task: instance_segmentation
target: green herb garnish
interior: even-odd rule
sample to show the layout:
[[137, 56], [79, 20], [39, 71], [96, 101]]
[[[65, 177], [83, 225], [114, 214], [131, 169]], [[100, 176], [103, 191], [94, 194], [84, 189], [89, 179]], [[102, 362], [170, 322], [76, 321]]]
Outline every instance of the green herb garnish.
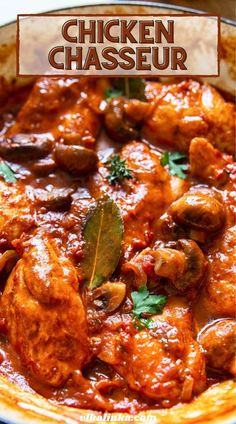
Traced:
[[126, 167], [126, 165], [125, 160], [121, 160], [119, 155], [113, 155], [111, 159], [106, 162], [109, 166], [108, 165], [109, 174], [107, 177], [108, 180], [111, 185], [115, 185], [116, 183], [120, 182], [125, 179], [131, 179], [132, 177], [132, 170]]
[[134, 327], [139, 331], [143, 329], [144, 327], [148, 329], [154, 328], [154, 326], [155, 322], [150, 318], [138, 318], [134, 317]]
[[177, 152], [167, 152], [167, 151], [162, 154], [161, 159], [161, 165], [164, 166], [168, 165], [170, 174], [175, 175], [182, 179], [186, 179], [187, 177], [186, 173], [184, 171], [188, 170], [188, 165], [185, 163], [178, 162], [181, 161], [187, 158], [187, 157], [185, 153]]
[[113, 98], [119, 97], [123, 95], [123, 92], [120, 90], [113, 88], [109, 88], [105, 90], [105, 99], [108, 100], [112, 99]]
[[9, 165], [8, 166], [4, 161], [0, 162], [0, 176], [3, 177], [6, 182], [15, 183], [16, 181], [15, 175], [13, 170], [11, 169]]
[[146, 101], [145, 92], [145, 81], [141, 78], [130, 78], [124, 77], [126, 78], [118, 78], [114, 80], [113, 88], [110, 88], [105, 91], [105, 97], [108, 101], [109, 100], [116, 97], [123, 96], [124, 96], [130, 99], [138, 99], [142, 101]]
[[131, 292], [131, 297], [133, 301], [134, 306], [133, 307], [133, 316], [136, 328], [141, 329], [144, 327], [149, 328], [149, 329], [153, 327], [155, 323], [153, 322], [151, 318], [143, 316], [143, 314], [148, 314], [152, 315], [162, 313], [163, 309], [167, 302], [167, 297], [163, 295], [154, 295], [150, 294], [146, 286], [142, 286], [135, 292]]

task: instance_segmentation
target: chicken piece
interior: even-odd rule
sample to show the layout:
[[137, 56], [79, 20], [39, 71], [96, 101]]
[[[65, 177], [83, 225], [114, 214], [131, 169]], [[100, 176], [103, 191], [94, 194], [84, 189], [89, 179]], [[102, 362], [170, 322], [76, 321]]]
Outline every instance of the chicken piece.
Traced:
[[194, 318], [197, 331], [199, 331], [206, 325], [210, 318], [235, 317], [235, 299], [236, 277], [235, 269], [236, 257], [236, 225], [234, 227], [227, 229], [220, 239], [209, 248], [207, 254], [209, 264], [208, 271], [208, 276], [205, 281], [204, 286], [194, 307]]
[[[204, 390], [206, 382], [204, 356], [199, 347], [198, 343], [193, 340], [191, 328], [191, 319], [188, 307], [183, 298], [173, 297], [169, 299], [167, 306], [164, 309], [163, 315], [154, 317], [155, 327], [150, 330], [143, 330], [139, 331], [134, 334], [126, 334], [125, 330], [115, 331], [104, 331], [101, 337], [101, 351], [99, 355], [100, 359], [112, 365], [123, 377], [131, 388], [136, 391], [141, 393], [151, 399], [159, 402], [161, 406], [171, 406], [182, 401], [189, 401], [195, 393], [197, 394]], [[115, 324], [117, 327], [117, 320]]]
[[211, 368], [223, 371], [229, 372], [236, 376], [236, 320], [224, 319], [226, 320], [219, 320], [212, 323], [200, 332], [198, 339], [204, 350], [206, 355], [206, 359], [207, 365]]
[[206, 283], [205, 290], [205, 301], [215, 317], [226, 316], [235, 317], [235, 301], [236, 279], [235, 267], [236, 259], [236, 226], [235, 226], [226, 230], [220, 241], [209, 249], [208, 253], [209, 269], [209, 276]]
[[235, 224], [236, 200], [235, 194], [236, 188], [236, 166], [231, 157], [218, 151], [206, 140], [202, 138], [196, 138], [191, 142], [190, 149], [190, 161], [192, 174], [207, 183], [218, 188], [217, 194], [221, 193], [226, 213], [226, 220], [224, 232], [218, 235], [217, 243], [210, 246], [208, 250], [209, 274], [204, 288], [196, 306], [196, 320], [200, 329], [206, 323], [207, 318], [200, 312], [204, 310], [208, 311], [208, 316], [219, 317], [235, 317], [235, 299], [236, 277], [235, 273], [236, 251], [236, 228]]
[[205, 138], [195, 137], [191, 142], [189, 151], [190, 169], [193, 176], [203, 181], [219, 188], [226, 185], [229, 180], [229, 172], [227, 172], [227, 167], [233, 163], [232, 157], [228, 155], [221, 152], [213, 147], [211, 143]]
[[183, 194], [189, 190], [190, 186], [190, 180], [188, 179], [182, 180], [184, 179], [177, 177], [179, 176], [171, 175], [170, 176], [170, 182], [172, 195], [172, 199], [171, 201], [173, 202], [182, 196], [183, 196]]
[[194, 138], [191, 143], [189, 153], [190, 158], [191, 174], [196, 177], [201, 181], [221, 190], [224, 203], [227, 208], [227, 225], [234, 225], [235, 221], [236, 205], [236, 198], [235, 194], [236, 188], [236, 164], [231, 156], [225, 154], [216, 149], [204, 138]]
[[43, 234], [36, 236], [24, 244], [25, 248], [23, 256], [18, 262], [10, 276], [1, 299], [2, 315], [6, 317], [7, 335], [10, 342], [19, 355], [22, 362], [32, 375], [42, 382], [55, 387], [61, 386], [70, 376], [74, 370], [80, 370], [88, 358], [87, 331], [85, 311], [78, 290], [78, 278], [76, 270], [72, 264], [59, 250], [55, 241]]
[[150, 140], [153, 144], [180, 151], [188, 151], [189, 145], [192, 138], [204, 136], [215, 146], [226, 153], [233, 153], [235, 148], [234, 135], [235, 137], [235, 110], [233, 104], [225, 101], [219, 93], [212, 87], [206, 83], [202, 84], [196, 81], [188, 80], [179, 83], [167, 85], [162, 83], [150, 82], [147, 85], [146, 92], [148, 99], [156, 104], [153, 114], [146, 121], [143, 127], [143, 135], [145, 139]]
[[161, 166], [159, 157], [151, 151], [149, 147], [142, 143], [138, 142], [131, 142], [123, 147], [121, 154], [121, 159], [125, 161], [126, 167], [130, 169], [132, 174], [132, 179], [124, 179], [121, 183], [114, 185], [109, 185], [107, 178], [108, 174], [107, 166], [101, 164], [98, 172], [90, 178], [89, 185], [90, 193], [96, 198], [101, 197], [104, 192], [113, 198], [120, 208], [124, 221], [125, 227], [123, 243], [123, 253], [125, 260], [129, 259], [135, 251], [145, 247], [150, 243], [152, 234], [152, 222], [159, 217], [167, 205], [171, 202], [172, 196], [170, 182], [170, 178], [166, 170]]
[[7, 136], [11, 136], [18, 133], [51, 133], [56, 140], [62, 138], [66, 144], [73, 144], [82, 145], [86, 147], [93, 147], [96, 138], [100, 129], [99, 106], [103, 98], [103, 94], [104, 90], [103, 81], [97, 81], [87, 78], [63, 78], [59, 77], [51, 78], [44, 77], [37, 80], [26, 102], [19, 113], [15, 125], [8, 131]]
[[23, 232], [27, 232], [35, 225], [34, 212], [33, 202], [27, 194], [27, 191], [23, 184], [19, 181], [14, 184], [11, 184], [0, 180], [0, 207], [1, 211], [0, 216], [0, 239], [6, 239], [9, 244], [15, 239], [19, 238]]

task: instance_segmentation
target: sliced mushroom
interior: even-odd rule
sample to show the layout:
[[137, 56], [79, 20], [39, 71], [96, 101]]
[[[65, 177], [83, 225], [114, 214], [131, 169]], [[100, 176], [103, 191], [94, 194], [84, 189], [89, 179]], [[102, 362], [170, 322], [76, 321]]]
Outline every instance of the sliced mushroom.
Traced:
[[166, 242], [169, 241], [173, 240], [177, 240], [186, 236], [186, 233], [182, 227], [175, 222], [174, 221], [171, 215], [167, 212], [165, 212], [160, 218], [157, 224], [157, 230], [160, 234], [160, 238]]
[[191, 288], [196, 286], [199, 281], [203, 278], [206, 268], [207, 263], [201, 250], [196, 243], [192, 240], [180, 239], [176, 245], [176, 249], [166, 248], [159, 249], [152, 252], [155, 257], [155, 265], [154, 269], [157, 276], [167, 278], [179, 291], [183, 292]]
[[206, 270], [207, 262], [204, 255], [202, 251], [196, 243], [192, 240], [180, 239], [177, 244], [177, 247], [182, 250], [186, 258], [186, 271], [177, 279], [173, 280], [173, 284], [178, 290], [183, 291], [190, 288], [195, 287], [202, 280]]
[[18, 256], [15, 250], [7, 250], [7, 251], [0, 255], [0, 274], [3, 270], [5, 271], [8, 273], [9, 273], [16, 263], [18, 259]]
[[225, 210], [223, 204], [218, 201], [215, 197], [201, 193], [194, 193], [189, 192], [173, 203], [169, 211], [174, 221], [180, 225], [185, 226], [192, 229], [197, 230], [203, 231], [207, 233], [215, 232], [221, 229], [225, 222]]
[[170, 247], [162, 247], [155, 250], [148, 248], [136, 256], [129, 262], [124, 265], [121, 271], [128, 272], [132, 271], [135, 275], [133, 280], [136, 286], [146, 285], [148, 281], [150, 284], [155, 283], [155, 275], [161, 278], [165, 278], [180, 291], [184, 292], [196, 286], [203, 278], [206, 268], [207, 262], [201, 250], [193, 240], [182, 239], [177, 242], [173, 242], [169, 243]]
[[112, 312], [118, 308], [124, 300], [126, 292], [126, 286], [124, 283], [120, 282], [108, 282], [106, 283], [94, 290], [93, 295], [94, 302], [99, 308], [104, 309], [108, 312]]
[[236, 363], [235, 359], [236, 347], [236, 321], [232, 319], [220, 319], [222, 320], [217, 320], [209, 324], [201, 330], [198, 336], [198, 341], [204, 349], [206, 357], [207, 366], [213, 369], [229, 372], [236, 376]]
[[45, 190], [36, 190], [35, 193], [35, 197], [36, 203], [40, 206], [44, 207], [49, 210], [56, 211], [60, 211], [68, 209], [72, 201], [72, 199], [71, 195], [73, 191], [72, 189], [58, 189], [54, 188], [53, 190], [49, 192]]
[[174, 281], [181, 275], [183, 275], [186, 270], [187, 265], [186, 264], [186, 257], [184, 252], [169, 248], [162, 248], [152, 252], [155, 258], [155, 264], [154, 268], [155, 274], [161, 277], [167, 278]]
[[151, 107], [149, 103], [145, 102], [135, 99], [128, 100], [123, 97], [117, 97], [109, 101], [105, 110], [105, 127], [108, 134], [113, 140], [123, 143], [129, 141], [134, 140], [138, 137], [139, 131], [139, 125], [145, 118], [150, 112]]
[[52, 147], [52, 138], [47, 134], [18, 134], [9, 138], [5, 138], [1, 139], [0, 146], [0, 156], [7, 160], [14, 162], [17, 161], [24, 162], [30, 160], [39, 159], [47, 156], [50, 151]]
[[92, 150], [81, 146], [69, 145], [57, 144], [55, 150], [55, 159], [59, 166], [63, 169], [68, 172], [76, 175], [86, 173], [95, 169], [98, 162], [98, 157], [96, 153]]
[[132, 273], [132, 277], [133, 283], [136, 287], [140, 287], [146, 285], [147, 285], [147, 281], [148, 279], [147, 274], [143, 268], [144, 268], [144, 263], [149, 263], [151, 266], [151, 268], [154, 267], [154, 261], [152, 253], [153, 251], [149, 248], [147, 248], [142, 251], [136, 255], [129, 261], [123, 264], [122, 268], [122, 272], [127, 273]]

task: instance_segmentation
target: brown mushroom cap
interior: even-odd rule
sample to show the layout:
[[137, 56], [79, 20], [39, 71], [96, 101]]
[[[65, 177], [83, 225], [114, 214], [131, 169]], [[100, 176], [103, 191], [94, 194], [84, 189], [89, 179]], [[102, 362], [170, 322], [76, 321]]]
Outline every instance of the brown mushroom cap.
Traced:
[[173, 281], [174, 286], [181, 291], [185, 291], [185, 290], [196, 286], [202, 280], [206, 270], [207, 262], [203, 253], [195, 241], [186, 239], [182, 239], [178, 241], [177, 247], [182, 250], [185, 255], [186, 259], [186, 271], [180, 277]]
[[69, 145], [57, 144], [55, 148], [55, 159], [58, 165], [63, 169], [68, 172], [76, 175], [86, 173], [95, 169], [98, 162], [98, 157], [96, 153], [92, 150], [81, 146], [75, 145]]
[[232, 319], [221, 319], [213, 322], [209, 324], [201, 330], [198, 336], [198, 341], [201, 345], [205, 352], [207, 365], [211, 368], [215, 369], [229, 372], [236, 376], [235, 352], [236, 340], [236, 321]]
[[104, 118], [105, 128], [109, 136], [114, 140], [118, 142], [124, 143], [133, 140], [137, 139], [139, 133], [140, 125], [144, 120], [151, 112], [153, 108], [153, 104], [136, 99], [128, 99], [124, 97], [117, 97], [110, 100], [107, 105], [104, 112]]
[[43, 158], [48, 155], [51, 150], [52, 146], [52, 141], [51, 137], [47, 134], [18, 134], [8, 138], [4, 138], [0, 140], [0, 153], [1, 157], [7, 160], [14, 162], [24, 162], [30, 160], [39, 159]]
[[136, 127], [136, 123], [129, 118], [125, 118], [125, 107], [127, 100], [123, 97], [117, 97], [109, 101], [105, 110], [104, 116], [104, 120], [105, 128], [109, 136], [114, 140], [118, 142], [125, 142], [134, 140], [138, 137], [138, 132], [135, 127]]
[[182, 226], [184, 226], [209, 233], [214, 232], [220, 230], [223, 226], [225, 222], [225, 210], [223, 205], [214, 197], [210, 197], [209, 195], [198, 193], [193, 193], [189, 192], [191, 193], [186, 194], [176, 201], [173, 204], [170, 208], [170, 213], [174, 221]]

